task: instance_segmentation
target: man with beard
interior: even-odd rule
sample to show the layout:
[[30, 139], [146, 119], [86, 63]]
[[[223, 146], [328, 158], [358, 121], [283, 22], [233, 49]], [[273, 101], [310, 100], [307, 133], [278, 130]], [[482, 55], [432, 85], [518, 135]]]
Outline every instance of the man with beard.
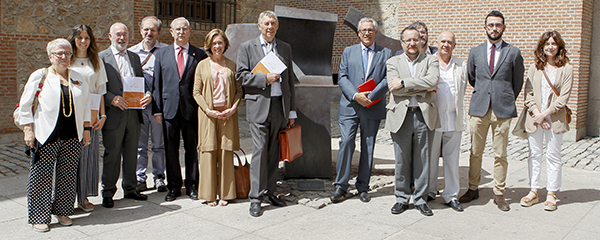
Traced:
[[507, 152], [508, 138], [511, 118], [517, 117], [515, 102], [522, 88], [524, 72], [523, 58], [519, 49], [503, 41], [502, 36], [505, 26], [504, 18], [501, 12], [494, 10], [487, 15], [484, 28], [487, 34], [488, 41], [470, 50], [467, 67], [469, 84], [474, 88], [471, 98], [470, 111], [469, 109], [471, 136], [470, 165], [469, 174], [469, 189], [459, 200], [462, 204], [479, 198], [478, 186], [481, 176], [482, 155], [485, 146], [488, 129], [492, 127], [493, 148], [495, 157], [493, 179], [494, 177], [494, 202], [501, 211], [509, 211], [510, 208], [504, 197], [507, 168]]
[[[105, 103], [107, 119], [102, 132], [105, 150], [103, 158], [102, 191], [103, 201], [102, 205], [107, 208], [112, 208], [114, 203], [112, 198], [117, 191], [116, 184], [120, 174], [121, 160], [122, 158], [122, 186], [125, 194], [124, 198], [139, 200], [146, 200], [147, 196], [139, 193], [137, 189], [136, 169], [137, 161], [137, 151], [142, 119], [142, 112], [138, 109], [128, 109], [128, 104], [123, 95], [123, 78], [130, 77], [143, 77], [142, 69], [139, 56], [131, 51], [127, 51], [128, 39], [128, 27], [122, 23], [116, 22], [110, 28], [109, 38], [112, 46], [98, 54], [105, 64], [107, 79], [107, 91], [105, 95]], [[145, 107], [153, 99], [148, 91], [140, 103]]]
[[387, 106], [385, 129], [390, 131], [393, 142], [395, 155], [395, 191], [396, 202], [391, 210], [391, 214], [400, 214], [408, 208], [410, 198], [413, 197], [414, 205], [424, 215], [432, 217], [433, 213], [426, 202], [428, 190], [430, 151], [435, 129], [440, 127], [438, 112], [435, 102], [435, 94], [432, 90], [436, 88], [439, 80], [439, 64], [436, 56], [420, 52], [421, 39], [417, 28], [411, 25], [404, 29], [401, 34], [402, 46], [406, 50], [403, 54], [390, 58], [386, 63], [387, 68], [388, 86], [390, 93], [390, 102]]
[[[435, 46], [429, 46], [428, 43], [428, 29], [426, 25], [423, 21], [414, 21], [410, 26], [417, 29], [419, 33], [419, 35], [422, 41], [420, 47], [420, 52], [430, 54], [435, 54], [438, 50], [439, 49]], [[397, 51], [395, 55], [399, 55], [405, 52], [402, 48], [401, 50]]]

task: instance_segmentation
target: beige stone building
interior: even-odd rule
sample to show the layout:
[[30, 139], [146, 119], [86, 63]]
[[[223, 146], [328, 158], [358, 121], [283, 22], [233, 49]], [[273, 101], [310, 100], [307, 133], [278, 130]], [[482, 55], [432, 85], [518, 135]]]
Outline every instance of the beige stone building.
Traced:
[[[600, 136], [600, 67], [594, 67], [600, 65], [600, 0], [557, 0], [553, 1], [537, 0], [480, 1], [476, 0], [438, 1], [412, 0], [279, 0], [214, 0], [38, 0], [0, 0], [0, 84], [2, 103], [0, 107], [0, 136], [18, 133], [11, 116], [29, 74], [36, 69], [50, 64], [45, 52], [45, 46], [48, 41], [58, 37], [67, 37], [72, 26], [84, 22], [92, 27], [102, 50], [108, 46], [108, 30], [110, 25], [118, 20], [130, 27], [130, 45], [140, 42], [138, 26], [140, 20], [147, 15], [156, 15], [167, 22], [174, 17], [185, 16], [193, 22], [192, 44], [202, 46], [205, 32], [213, 28], [225, 28], [228, 23], [255, 23], [260, 11], [273, 9], [277, 5], [338, 14], [338, 22], [335, 34], [333, 54], [333, 73], [336, 73], [343, 48], [359, 42], [355, 32], [342, 23], [350, 5], [379, 21], [380, 32], [397, 39], [401, 29], [417, 19], [428, 23], [431, 45], [442, 30], [453, 30], [457, 36], [456, 55], [466, 60], [469, 49], [485, 41], [483, 25], [485, 15], [496, 8], [505, 14], [507, 28], [504, 37], [506, 41], [521, 49], [524, 55], [526, 68], [533, 62], [533, 49], [540, 34], [548, 30], [558, 30], [566, 40], [570, 58], [575, 70], [573, 91], [569, 104], [574, 113], [571, 129], [564, 139], [574, 141], [587, 135]], [[172, 40], [165, 26], [159, 39], [171, 45]], [[522, 104], [522, 93], [518, 105]]]

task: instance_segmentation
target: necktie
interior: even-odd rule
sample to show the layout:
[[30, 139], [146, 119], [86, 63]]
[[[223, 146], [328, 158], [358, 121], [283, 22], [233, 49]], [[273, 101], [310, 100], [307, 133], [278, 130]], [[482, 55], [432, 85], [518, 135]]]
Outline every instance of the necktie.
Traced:
[[495, 52], [495, 48], [496, 50], [495, 44], [493, 44], [491, 50], [490, 56], [489, 65], [490, 74], [493, 74], [494, 72], [494, 68]]
[[179, 51], [177, 57], [177, 64], [179, 75], [180, 79], [181, 78], [183, 73], [185, 69], [185, 62], [183, 54], [183, 50], [186, 49], [182, 47], [178, 47]]
[[365, 76], [366, 78], [368, 71], [368, 58], [369, 48], [364, 48], [364, 51], [362, 57], [363, 64], [363, 68]]

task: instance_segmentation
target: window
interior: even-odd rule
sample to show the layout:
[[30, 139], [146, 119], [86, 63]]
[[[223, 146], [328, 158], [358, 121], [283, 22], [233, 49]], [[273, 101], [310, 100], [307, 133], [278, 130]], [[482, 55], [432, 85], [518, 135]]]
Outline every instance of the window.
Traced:
[[157, 17], [163, 21], [164, 26], [169, 26], [172, 20], [178, 17], [184, 17], [190, 21], [191, 28], [197, 30], [210, 30], [215, 28], [219, 28], [225, 30], [227, 24], [235, 23], [236, 15], [236, 10], [237, 0], [155, 0], [155, 12]]

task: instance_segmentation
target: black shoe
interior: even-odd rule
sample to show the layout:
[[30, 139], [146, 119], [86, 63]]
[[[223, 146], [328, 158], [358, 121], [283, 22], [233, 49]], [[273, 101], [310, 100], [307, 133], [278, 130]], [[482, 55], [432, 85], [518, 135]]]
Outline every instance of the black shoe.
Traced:
[[436, 198], [428, 195], [427, 198], [426, 202], [427, 201], [428, 202], [436, 200], [434, 199]]
[[250, 215], [254, 217], [258, 217], [262, 215], [262, 213], [260, 203], [251, 203], [249, 210]]
[[468, 190], [464, 195], [460, 197], [459, 202], [462, 203], [466, 203], [479, 198], [479, 194], [478, 190], [479, 189], [475, 190], [468, 189]]
[[181, 196], [181, 191], [179, 190], [169, 190], [168, 194], [165, 197], [165, 201], [173, 201], [177, 199], [177, 197]]
[[395, 204], [391, 209], [391, 213], [394, 214], [399, 214], [403, 212], [408, 209], [408, 204], [400, 203], [395, 203]]
[[279, 207], [283, 207], [287, 205], [286, 202], [273, 195], [268, 195], [266, 200], [273, 206]]
[[148, 189], [146, 183], [147, 182], [140, 182], [138, 181], [137, 183], [136, 190], [140, 192], [147, 191]]
[[102, 206], [106, 208], [110, 208], [114, 207], [114, 202], [112, 198], [113, 197], [104, 197], [103, 199]]
[[420, 210], [421, 214], [422, 214], [426, 216], [432, 216], [433, 214], [432, 210], [429, 207], [426, 203], [425, 204], [415, 205], [415, 208], [419, 210]]
[[125, 200], [126, 199], [142, 200], [147, 200], [147, 195], [142, 194], [136, 191], [135, 191], [124, 195]]
[[189, 190], [189, 188], [186, 192], [186, 194], [191, 198], [189, 199], [195, 200], [199, 200], [198, 194], [198, 190], [194, 189]]
[[451, 207], [453, 210], [461, 212], [464, 210], [463, 208], [457, 199], [453, 199], [449, 202], [444, 204], [447, 206]]
[[344, 200], [345, 200], [346, 191], [341, 188], [337, 187], [333, 193], [331, 194], [330, 199], [333, 203], [338, 203]]
[[366, 202], [365, 203], [370, 201], [371, 199], [368, 193], [369, 192], [364, 191], [364, 192], [359, 193], [359, 198], [362, 202]]
[[155, 184], [154, 186], [157, 190], [157, 192], [164, 192], [168, 191], [167, 185], [165, 184], [164, 179], [165, 178], [159, 178], [155, 179]]

